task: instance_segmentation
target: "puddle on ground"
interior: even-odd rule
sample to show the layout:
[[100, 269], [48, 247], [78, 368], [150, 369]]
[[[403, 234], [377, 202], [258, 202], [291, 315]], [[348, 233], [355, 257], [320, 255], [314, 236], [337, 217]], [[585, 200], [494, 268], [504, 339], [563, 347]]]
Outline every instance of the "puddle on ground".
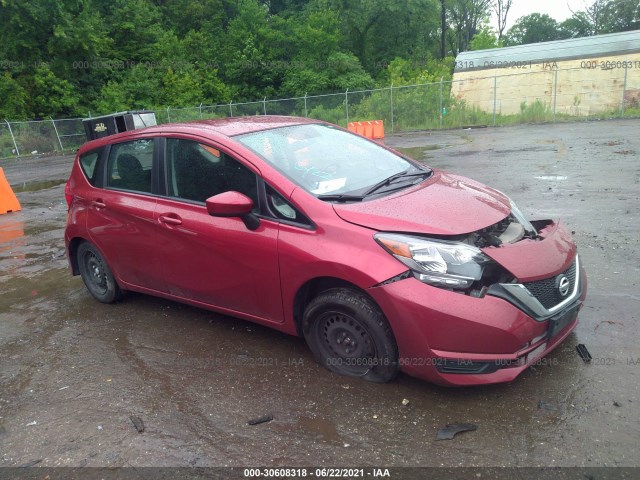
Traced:
[[58, 186], [66, 182], [66, 179], [55, 179], [51, 180], [28, 182], [23, 182], [22, 184], [12, 185], [12, 188], [15, 193], [32, 192], [46, 189]]
[[26, 275], [12, 277], [10, 282], [3, 285], [3, 293], [0, 299], [0, 311], [6, 311], [11, 307], [26, 301], [44, 297], [59, 297], [66, 288], [72, 285], [73, 278], [66, 267], [59, 267], [46, 270], [30, 277]]
[[329, 421], [320, 418], [303, 417], [299, 418], [297, 423], [299, 428], [303, 431], [318, 439], [328, 442], [332, 442], [341, 443], [341, 439], [334, 424]]
[[12, 243], [16, 239], [22, 238], [24, 235], [24, 223], [22, 219], [12, 220], [14, 219], [9, 219], [0, 223], [0, 251], [5, 250], [10, 247], [2, 247], [2, 245]]
[[[35, 236], [39, 234], [55, 230], [62, 230], [65, 225], [55, 224], [33, 225], [33, 224], [24, 229], [24, 234], [28, 236]], [[63, 237], [61, 234], [60, 238], [60, 242], [63, 243]]]
[[443, 145], [433, 144], [414, 147], [396, 147], [395, 149], [400, 152], [414, 159], [421, 161], [427, 158], [426, 152], [436, 150], [443, 148]]

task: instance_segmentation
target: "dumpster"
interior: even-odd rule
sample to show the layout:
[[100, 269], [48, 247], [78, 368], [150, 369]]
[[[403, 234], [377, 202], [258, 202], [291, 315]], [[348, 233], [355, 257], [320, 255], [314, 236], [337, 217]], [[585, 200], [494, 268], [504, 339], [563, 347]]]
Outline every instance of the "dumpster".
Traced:
[[151, 111], [126, 111], [98, 117], [83, 119], [83, 124], [87, 140], [92, 140], [135, 129], [157, 125], [155, 113]]

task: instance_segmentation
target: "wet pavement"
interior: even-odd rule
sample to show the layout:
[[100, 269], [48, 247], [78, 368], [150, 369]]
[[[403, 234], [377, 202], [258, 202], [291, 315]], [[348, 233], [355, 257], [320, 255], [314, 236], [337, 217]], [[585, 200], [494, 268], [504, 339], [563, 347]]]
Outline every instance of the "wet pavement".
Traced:
[[[640, 435], [639, 257], [640, 219], [640, 120], [567, 124], [388, 135], [385, 142], [435, 166], [482, 181], [509, 194], [531, 218], [563, 217], [572, 229], [589, 278], [589, 295], [577, 328], [558, 349], [510, 384], [450, 390], [402, 375], [392, 383], [382, 385], [336, 376], [316, 364], [303, 341], [260, 326], [157, 298], [132, 294], [116, 305], [104, 305], [92, 300], [79, 277], [70, 277], [64, 252], [63, 235], [66, 212], [62, 182], [68, 175], [73, 157], [48, 157], [0, 161], [23, 206], [23, 211], [0, 216], [0, 466], [348, 466], [638, 466]], [[439, 428], [456, 423], [473, 423], [478, 429], [456, 435], [453, 440], [435, 441]], [[585, 343], [594, 360], [584, 364], [574, 347]], [[271, 414], [274, 420], [251, 426], [247, 421]], [[129, 417], [138, 416], [145, 424], [140, 434]]]

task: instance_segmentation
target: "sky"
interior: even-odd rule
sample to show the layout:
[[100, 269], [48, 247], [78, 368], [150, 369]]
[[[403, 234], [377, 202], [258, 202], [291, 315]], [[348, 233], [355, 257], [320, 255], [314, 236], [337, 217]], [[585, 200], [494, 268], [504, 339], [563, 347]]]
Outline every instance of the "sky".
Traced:
[[[547, 14], [559, 22], [561, 22], [572, 15], [571, 10], [575, 11], [582, 10], [593, 3], [593, 0], [514, 0], [507, 18], [507, 31], [520, 17], [534, 13]], [[497, 29], [497, 20], [494, 13], [491, 23], [492, 27]]]

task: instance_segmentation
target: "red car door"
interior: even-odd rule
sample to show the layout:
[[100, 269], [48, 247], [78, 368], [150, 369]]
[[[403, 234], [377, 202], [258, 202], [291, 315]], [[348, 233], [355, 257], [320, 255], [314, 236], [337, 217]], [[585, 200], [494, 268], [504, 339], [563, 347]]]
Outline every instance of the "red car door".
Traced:
[[218, 149], [191, 140], [168, 138], [166, 142], [166, 172], [167, 196], [157, 200], [155, 216], [159, 249], [166, 280], [166, 291], [173, 296], [241, 313], [255, 318], [277, 322], [283, 321], [277, 250], [278, 222], [263, 219], [256, 230], [249, 230], [240, 218], [213, 217], [208, 214], [204, 202], [208, 197], [227, 191], [238, 191], [258, 202], [256, 174], [243, 164]]
[[161, 292], [164, 285], [162, 270], [158, 263], [159, 255], [153, 217], [157, 199], [152, 194], [152, 176], [154, 160], [154, 139], [144, 139], [112, 145], [106, 165], [106, 179], [105, 188], [93, 189], [88, 199], [87, 229], [93, 242], [102, 252], [115, 275], [126, 284]]

